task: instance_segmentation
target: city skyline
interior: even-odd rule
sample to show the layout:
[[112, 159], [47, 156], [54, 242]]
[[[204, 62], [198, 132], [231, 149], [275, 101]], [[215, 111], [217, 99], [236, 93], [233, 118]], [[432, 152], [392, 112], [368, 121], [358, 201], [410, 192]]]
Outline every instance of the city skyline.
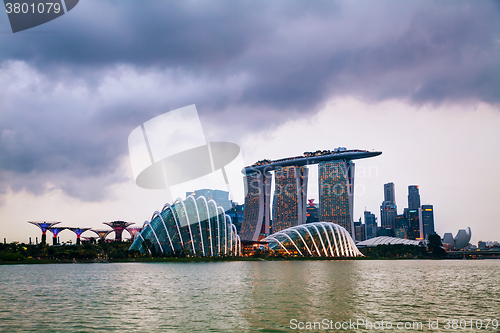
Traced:
[[[308, 168], [292, 166], [276, 167], [273, 179], [272, 173], [267, 172], [266, 183], [258, 182], [265, 176], [259, 172], [250, 172], [247, 179], [250, 190], [246, 198], [249, 208], [244, 230], [245, 238], [259, 240], [263, 237], [293, 227], [308, 223], [319, 222], [334, 222], [339, 225], [349, 225], [352, 216], [347, 215], [347, 222], [338, 217], [332, 218], [320, 215], [321, 204], [314, 204], [314, 199], [307, 199], [308, 173]], [[403, 208], [402, 214], [397, 214], [395, 203], [395, 186], [393, 182], [384, 184], [384, 200], [380, 213], [382, 222], [379, 224], [375, 215], [369, 211], [364, 210], [364, 220], [352, 221], [351, 237], [357, 241], [363, 241], [379, 236], [385, 236], [408, 239], [427, 239], [428, 235], [435, 233], [433, 205], [420, 205], [419, 185], [408, 185], [408, 207]], [[29, 222], [29, 223], [39, 226], [42, 232], [41, 242], [44, 242], [44, 230], [52, 231], [54, 238], [53, 245], [60, 244], [57, 235], [62, 230], [71, 230], [77, 234], [77, 245], [82, 232], [89, 231], [96, 233], [103, 239], [111, 232], [116, 232], [114, 240], [122, 241], [121, 232], [126, 229], [132, 236], [143, 227], [128, 228], [133, 224], [122, 221], [102, 222], [113, 229], [100, 231], [87, 228], [63, 227], [44, 227], [61, 222]], [[226, 212], [239, 232], [243, 218], [245, 205], [229, 200], [229, 192], [216, 189], [199, 189], [185, 193], [187, 198], [192, 195], [197, 200], [201, 195], [208, 200], [212, 200]], [[341, 169], [345, 161], [321, 162], [319, 166], [332, 175], [327, 179], [318, 178], [318, 184], [322, 184], [319, 188], [328, 188], [345, 187], [346, 181], [343, 177], [350, 172]], [[349, 191], [334, 191], [334, 201], [329, 195], [326, 205], [333, 206], [332, 213], [337, 215], [343, 211], [344, 207], [338, 205], [338, 201], [346, 201], [348, 207], [352, 201], [347, 195]], [[387, 219], [386, 205], [395, 209], [389, 224]], [[269, 193], [269, 188], [274, 185], [274, 193], [263, 196], [259, 195], [259, 188], [268, 188], [261, 193]], [[271, 165], [273, 161], [259, 162], [262, 165]], [[339, 183], [336, 178], [340, 173], [344, 175]], [[270, 212], [266, 210], [265, 205], [272, 207]], [[354, 171], [354, 163], [350, 162], [351, 167]], [[38, 244], [38, 236], [33, 243]], [[332, 166], [335, 170], [328, 170]], [[253, 217], [257, 211], [259, 215]], [[238, 218], [238, 209], [241, 214]], [[287, 158], [281, 160], [291, 160]], [[30, 245], [32, 240], [30, 236]]]
[[[6, 14], [0, 22], [2, 48], [0, 56], [0, 239], [26, 242], [39, 231], [25, 221], [62, 221], [64, 225], [99, 228], [103, 221], [124, 220], [140, 225], [156, 209], [169, 201], [163, 191], [141, 189], [134, 183], [127, 142], [128, 135], [141, 124], [170, 110], [196, 104], [207, 142], [231, 142], [239, 145], [246, 166], [260, 160], [302, 155], [305, 151], [343, 147], [373, 149], [385, 152], [380, 158], [356, 162], [354, 221], [362, 217], [365, 207], [380, 219], [379, 208], [383, 200], [383, 184], [394, 182], [398, 207], [407, 202], [406, 186], [419, 184], [422, 204], [433, 204], [436, 231], [441, 235], [471, 226], [473, 242], [500, 239], [500, 224], [494, 212], [498, 199], [500, 156], [497, 149], [500, 138], [499, 10], [497, 1], [440, 3], [426, 1], [404, 2], [235, 2], [146, 2], [142, 3], [89, 0], [81, 3], [69, 15], [23, 32], [12, 34]], [[472, 196], [485, 208], [473, 212], [456, 208], [469, 206]], [[319, 203], [318, 190], [312, 181], [307, 193]], [[105, 8], [115, 14], [113, 21], [96, 14]], [[318, 169], [309, 166], [309, 179], [318, 179]], [[243, 203], [243, 189], [234, 189], [236, 201]], [[185, 192], [209, 186], [186, 184]], [[61, 240], [74, 238], [70, 231], [62, 231]]]

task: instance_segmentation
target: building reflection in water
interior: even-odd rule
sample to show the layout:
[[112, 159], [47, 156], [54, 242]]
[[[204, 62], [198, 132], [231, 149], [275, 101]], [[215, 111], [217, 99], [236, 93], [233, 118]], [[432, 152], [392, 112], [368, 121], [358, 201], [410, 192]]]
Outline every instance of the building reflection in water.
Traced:
[[286, 330], [290, 328], [290, 320], [294, 319], [305, 322], [327, 319], [335, 321], [343, 321], [350, 318], [356, 313], [355, 304], [351, 299], [356, 295], [354, 290], [356, 275], [355, 261], [275, 261], [271, 262], [256, 262], [252, 264], [245, 298], [247, 303], [243, 306], [242, 314], [249, 324], [251, 328], [265, 330]]

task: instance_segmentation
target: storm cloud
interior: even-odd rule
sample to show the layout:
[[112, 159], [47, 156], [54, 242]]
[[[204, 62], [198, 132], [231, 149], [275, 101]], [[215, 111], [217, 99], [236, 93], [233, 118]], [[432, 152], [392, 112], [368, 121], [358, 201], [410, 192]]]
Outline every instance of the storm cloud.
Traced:
[[[116, 170], [127, 154], [126, 139], [131, 130], [143, 122], [161, 113], [190, 104], [197, 104], [202, 120], [213, 126], [223, 126], [230, 122], [233, 133], [226, 134], [225, 139], [285, 122], [290, 119], [314, 114], [329, 99], [340, 96], [352, 96], [368, 103], [396, 99], [412, 104], [483, 103], [498, 105], [500, 98], [500, 6], [498, 1], [467, 1], [440, 2], [430, 1], [396, 2], [375, 1], [356, 2], [338, 1], [125, 1], [85, 0], [67, 15], [42, 26], [15, 34], [0, 33], [0, 191], [25, 189], [41, 194], [50, 182], [73, 196], [87, 200], [99, 200], [108, 185], [121, 181], [125, 176]], [[7, 15], [0, 19], [0, 30], [9, 31]]]

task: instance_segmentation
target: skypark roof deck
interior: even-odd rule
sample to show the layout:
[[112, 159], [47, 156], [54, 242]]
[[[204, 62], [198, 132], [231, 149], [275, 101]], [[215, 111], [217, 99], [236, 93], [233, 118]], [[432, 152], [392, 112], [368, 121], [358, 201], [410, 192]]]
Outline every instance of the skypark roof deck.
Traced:
[[337, 148], [333, 151], [327, 151], [307, 152], [300, 156], [293, 157], [275, 160], [276, 161], [264, 160], [260, 161], [250, 166], [244, 168], [244, 173], [272, 171], [279, 167], [292, 166], [301, 166], [317, 164], [324, 161], [343, 160], [352, 160], [373, 157], [383, 154], [379, 151], [371, 151], [355, 149], [353, 150], [347, 150], [344, 148]]

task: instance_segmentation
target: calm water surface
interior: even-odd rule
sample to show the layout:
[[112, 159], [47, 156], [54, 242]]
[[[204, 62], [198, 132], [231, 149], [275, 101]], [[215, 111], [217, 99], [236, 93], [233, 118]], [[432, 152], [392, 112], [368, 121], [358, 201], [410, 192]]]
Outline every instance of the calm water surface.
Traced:
[[[500, 260], [457, 261], [346, 261], [167, 263], [79, 264], [0, 266], [0, 332], [92, 332], [97, 331], [138, 332], [293, 332], [290, 321], [296, 318], [297, 322], [319, 322], [325, 319], [334, 323], [360, 319], [373, 322], [388, 321], [394, 325], [399, 322], [423, 322], [423, 330], [405, 330], [409, 332], [435, 331], [458, 331], [444, 329], [446, 319], [466, 319], [468, 325], [477, 319], [500, 319]], [[493, 331], [490, 324], [489, 329], [457, 329], [461, 332], [500, 332], [500, 328]], [[428, 330], [428, 319], [439, 322], [439, 330]], [[348, 329], [343, 331], [367, 332], [362, 325], [356, 330]], [[320, 329], [311, 331], [337, 331]]]

